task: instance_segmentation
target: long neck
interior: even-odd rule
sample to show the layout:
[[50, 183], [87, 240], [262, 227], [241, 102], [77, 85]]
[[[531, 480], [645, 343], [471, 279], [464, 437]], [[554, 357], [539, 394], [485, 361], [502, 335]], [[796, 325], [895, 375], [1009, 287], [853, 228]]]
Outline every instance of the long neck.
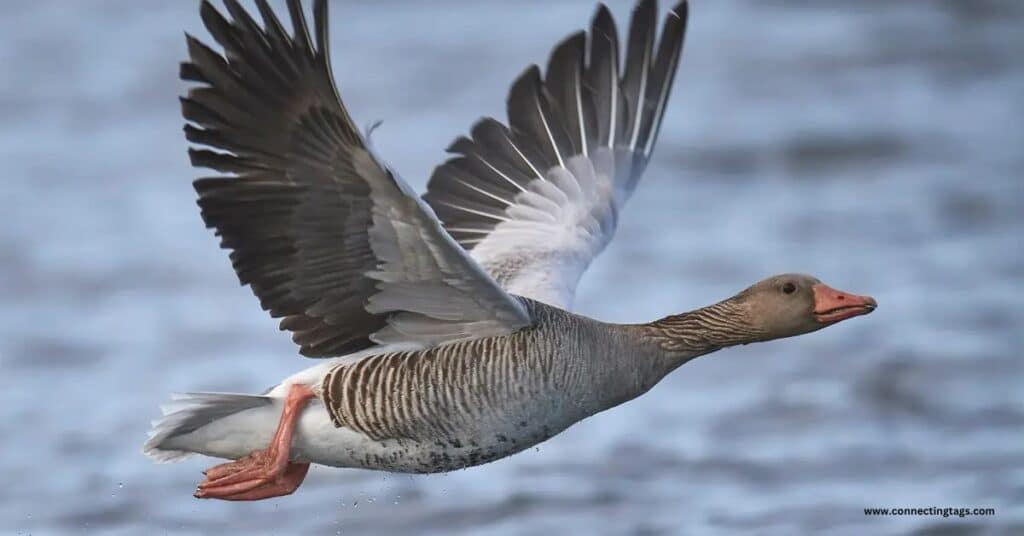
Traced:
[[673, 369], [691, 359], [726, 347], [760, 341], [766, 338], [767, 334], [750, 323], [750, 314], [744, 303], [734, 297], [712, 305], [688, 312], [670, 316], [642, 325], [643, 336], [652, 341], [666, 354]]

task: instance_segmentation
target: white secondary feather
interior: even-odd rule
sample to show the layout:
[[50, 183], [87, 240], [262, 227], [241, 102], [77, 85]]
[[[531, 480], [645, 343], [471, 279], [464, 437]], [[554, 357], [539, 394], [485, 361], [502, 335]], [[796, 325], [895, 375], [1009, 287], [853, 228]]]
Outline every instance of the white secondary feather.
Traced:
[[567, 309], [571, 307], [579, 279], [592, 260], [607, 244], [613, 235], [618, 213], [613, 175], [614, 159], [606, 148], [594, 150], [593, 158], [577, 155], [567, 159], [565, 167], [554, 167], [547, 172], [544, 179], [532, 181], [528, 189], [517, 194], [505, 211], [509, 219], [499, 224], [472, 249], [471, 254], [509, 293], [524, 296]]
[[[629, 31], [628, 49], [620, 49], [617, 31], [606, 7], [598, 7], [589, 34], [577, 33], [560, 43], [551, 54], [543, 81], [537, 66], [526, 69], [509, 91], [507, 126], [487, 117], [473, 125], [470, 135], [458, 138], [447, 150], [455, 156], [434, 170], [425, 197], [454, 237], [506, 291], [563, 308], [571, 308], [580, 276], [612, 238], [619, 215], [648, 163], [675, 74], [685, 28], [686, 4], [680, 1], [669, 14], [658, 37], [655, 2], [644, 0], [637, 4]], [[623, 74], [620, 57], [628, 61]]]

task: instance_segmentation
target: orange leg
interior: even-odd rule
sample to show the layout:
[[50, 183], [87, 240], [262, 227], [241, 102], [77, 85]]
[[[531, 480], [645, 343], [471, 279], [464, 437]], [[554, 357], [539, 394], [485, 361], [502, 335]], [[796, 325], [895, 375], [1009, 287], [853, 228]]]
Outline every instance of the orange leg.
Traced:
[[309, 468], [309, 463], [290, 462], [290, 448], [298, 417], [315, 394], [308, 386], [292, 385], [289, 389], [277, 430], [268, 448], [255, 451], [241, 459], [212, 467], [205, 472], [206, 478], [198, 487], [195, 493], [196, 498], [217, 498], [227, 500], [256, 500], [291, 494], [301, 484]]

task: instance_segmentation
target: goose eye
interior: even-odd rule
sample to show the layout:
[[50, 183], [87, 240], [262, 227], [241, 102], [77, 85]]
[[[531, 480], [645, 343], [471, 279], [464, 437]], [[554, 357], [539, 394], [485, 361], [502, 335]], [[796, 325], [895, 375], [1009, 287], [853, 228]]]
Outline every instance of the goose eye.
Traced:
[[788, 282], [783, 285], [782, 289], [785, 294], [791, 294], [795, 292], [796, 288], [795, 284], [791, 282]]

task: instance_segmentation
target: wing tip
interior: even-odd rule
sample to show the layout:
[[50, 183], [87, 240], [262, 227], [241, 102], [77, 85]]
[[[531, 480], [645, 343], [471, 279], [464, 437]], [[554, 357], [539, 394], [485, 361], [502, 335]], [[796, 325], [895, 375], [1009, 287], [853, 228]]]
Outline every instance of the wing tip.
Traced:
[[670, 15], [685, 19], [688, 15], [689, 11], [689, 4], [688, 0], [680, 0], [670, 11]]

